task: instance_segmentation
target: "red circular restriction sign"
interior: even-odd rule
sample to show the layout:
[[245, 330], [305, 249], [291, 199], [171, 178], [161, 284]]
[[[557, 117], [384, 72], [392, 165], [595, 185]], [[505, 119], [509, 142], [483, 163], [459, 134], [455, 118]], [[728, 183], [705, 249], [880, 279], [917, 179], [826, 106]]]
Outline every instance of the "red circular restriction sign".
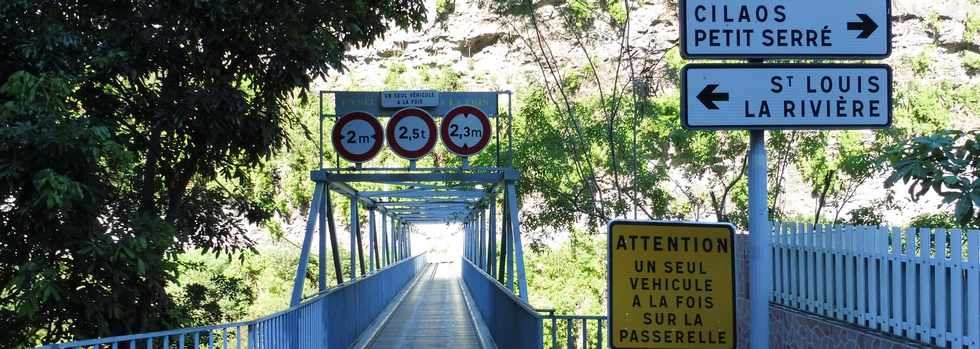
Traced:
[[405, 108], [395, 113], [388, 122], [386, 132], [386, 139], [393, 152], [401, 157], [412, 160], [423, 157], [433, 149], [436, 142], [436, 125], [430, 114], [420, 108]]
[[384, 140], [382, 127], [379, 121], [372, 115], [365, 112], [352, 112], [342, 116], [335, 124], [332, 130], [332, 143], [334, 148], [342, 158], [350, 162], [361, 163], [368, 161], [377, 155], [382, 148]]
[[440, 135], [442, 140], [447, 149], [456, 154], [462, 156], [469, 156], [479, 152], [489, 143], [491, 132], [491, 128], [489, 119], [483, 111], [473, 106], [466, 105], [456, 107], [447, 113], [441, 122]]

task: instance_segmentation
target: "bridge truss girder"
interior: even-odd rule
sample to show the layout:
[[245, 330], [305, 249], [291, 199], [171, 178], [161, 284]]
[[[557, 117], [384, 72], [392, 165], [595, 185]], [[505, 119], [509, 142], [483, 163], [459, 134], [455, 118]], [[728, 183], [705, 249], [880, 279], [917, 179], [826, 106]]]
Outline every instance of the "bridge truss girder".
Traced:
[[[337, 234], [331, 202], [332, 192], [349, 198], [351, 216], [349, 269], [352, 280], [361, 277], [411, 256], [411, 232], [416, 224], [447, 223], [461, 223], [464, 229], [464, 256], [513, 292], [516, 285], [518, 296], [527, 303], [527, 289], [515, 184], [520, 177], [511, 167], [471, 167], [465, 168], [394, 169], [335, 168], [311, 171], [311, 178], [315, 184], [313, 199], [311, 204], [291, 301], [293, 305], [300, 303], [311, 246], [316, 232], [318, 242], [319, 288], [321, 292], [327, 290], [327, 242], [332, 250], [332, 262], [337, 283], [344, 284], [344, 277], [339, 254]], [[365, 264], [359, 213], [360, 205], [368, 211], [368, 262]], [[500, 238], [500, 259], [497, 258], [497, 203], [502, 205], [503, 221]], [[400, 187], [393, 190], [358, 190], [356, 186], [363, 183], [378, 184]], [[381, 215], [381, 238], [377, 234], [376, 213]], [[498, 200], [498, 194], [502, 194], [503, 200]]]

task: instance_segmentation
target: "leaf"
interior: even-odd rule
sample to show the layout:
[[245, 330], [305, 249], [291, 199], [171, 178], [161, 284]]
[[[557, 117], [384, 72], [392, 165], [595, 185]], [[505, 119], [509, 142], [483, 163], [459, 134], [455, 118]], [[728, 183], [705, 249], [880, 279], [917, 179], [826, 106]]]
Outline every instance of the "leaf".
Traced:
[[956, 219], [959, 224], [964, 225], [968, 224], [972, 220], [973, 206], [973, 201], [968, 199], [965, 195], [957, 202], [954, 215]]

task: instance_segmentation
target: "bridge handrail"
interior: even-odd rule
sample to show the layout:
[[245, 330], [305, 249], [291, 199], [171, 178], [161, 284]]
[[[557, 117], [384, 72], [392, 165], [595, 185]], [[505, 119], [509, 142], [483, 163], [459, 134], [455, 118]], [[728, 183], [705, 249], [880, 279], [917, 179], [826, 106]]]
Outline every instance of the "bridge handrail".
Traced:
[[175, 336], [206, 332], [229, 328], [250, 327], [260, 320], [256, 319], [247, 321], [195, 327], [177, 329], [171, 330], [124, 335], [81, 340], [63, 343], [48, 344], [36, 348], [56, 349], [81, 347], [111, 343], [119, 343], [123, 342], [147, 339], [159, 338], [167, 336]]
[[463, 280], [474, 300], [478, 312], [485, 322], [490, 333], [499, 348], [543, 348], [540, 340], [543, 336], [542, 317], [539, 313], [496, 280], [463, 256], [462, 261], [462, 274]]
[[[301, 303], [283, 310], [251, 320], [220, 324], [185, 328], [98, 338], [79, 340], [70, 342], [49, 344], [37, 347], [37, 349], [66, 349], [129, 342], [162, 338], [166, 340], [174, 336], [181, 336], [204, 333], [208, 333], [213, 335], [212, 331], [219, 330], [236, 329], [235, 333], [236, 340], [240, 340], [244, 328], [253, 329], [256, 325], [281, 316], [287, 315], [307, 307], [328, 296], [360, 282], [365, 281], [377, 276], [382, 272], [405, 263], [411, 262], [426, 255], [425, 252], [388, 265], [365, 276], [336, 286], [318, 293], [306, 299]], [[228, 333], [224, 333], [221, 339], [226, 341]], [[135, 343], [130, 346], [135, 348]], [[209, 341], [214, 339], [209, 337]]]

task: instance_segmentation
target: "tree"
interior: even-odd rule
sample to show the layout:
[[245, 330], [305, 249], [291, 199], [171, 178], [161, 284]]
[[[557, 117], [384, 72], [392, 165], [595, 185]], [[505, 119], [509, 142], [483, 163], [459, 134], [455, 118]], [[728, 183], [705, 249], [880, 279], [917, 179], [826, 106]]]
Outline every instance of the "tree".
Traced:
[[956, 225], [974, 227], [980, 226], [980, 180], [980, 130], [961, 131], [957, 130], [936, 131], [930, 135], [915, 137], [897, 146], [886, 154], [894, 173], [885, 181], [886, 187], [893, 187], [899, 180], [909, 185], [908, 192], [913, 200], [917, 201], [930, 191], [941, 196], [944, 204], [952, 204]]
[[155, 330], [180, 324], [181, 314], [163, 287], [176, 276], [175, 254], [194, 246], [218, 255], [252, 247], [242, 228], [245, 220], [256, 223], [270, 216], [272, 194], [253, 192], [251, 170], [287, 143], [283, 127], [296, 120], [284, 103], [299, 90], [301, 96], [314, 79], [343, 68], [346, 49], [369, 44], [393, 25], [418, 27], [424, 20], [424, 3], [411, 0], [321, 1], [104, 2], [11, 0], [0, 3], [0, 172], [0, 318], [0, 347], [19, 347], [60, 340]]

